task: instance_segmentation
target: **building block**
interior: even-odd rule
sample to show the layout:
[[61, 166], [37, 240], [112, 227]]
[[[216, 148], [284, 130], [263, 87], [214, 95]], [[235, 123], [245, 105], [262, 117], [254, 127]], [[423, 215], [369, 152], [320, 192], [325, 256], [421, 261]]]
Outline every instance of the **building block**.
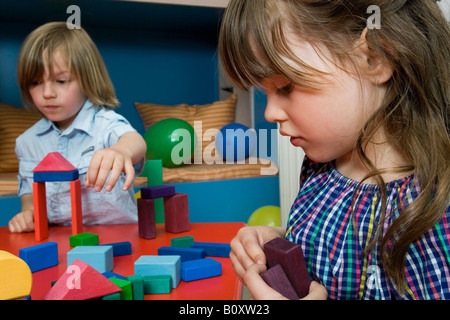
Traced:
[[30, 268], [31, 272], [34, 272], [48, 268], [58, 265], [59, 262], [58, 257], [58, 246], [56, 242], [48, 242], [40, 244], [20, 249], [19, 252], [19, 256], [22, 260], [26, 262]]
[[192, 248], [197, 248], [205, 250], [206, 256], [221, 257], [229, 257], [231, 249], [230, 244], [228, 243], [219, 243], [199, 242], [194, 242], [189, 246]]
[[35, 234], [35, 241], [42, 241], [48, 237], [48, 223], [47, 212], [46, 195], [46, 191], [45, 182], [33, 182], [33, 202], [34, 212]]
[[157, 185], [159, 186], [146, 187], [142, 187], [141, 190], [141, 196], [142, 198], [151, 199], [162, 198], [171, 196], [175, 195], [175, 187], [170, 185]]
[[109, 278], [109, 280], [118, 286], [122, 291], [120, 292], [121, 300], [133, 300], [133, 297], [132, 284], [130, 281], [118, 278], [112, 277], [113, 278]]
[[134, 275], [126, 277], [126, 280], [130, 281], [132, 285], [132, 288], [133, 300], [144, 300], [144, 277], [141, 275]]
[[145, 276], [143, 277], [144, 281], [144, 294], [165, 294], [170, 293], [172, 288], [171, 283], [171, 276], [169, 275], [155, 275], [153, 276]]
[[113, 243], [105, 244], [101, 244], [111, 246], [113, 247], [113, 256], [119, 256], [128, 255], [132, 253], [132, 247], [131, 242], [127, 241], [122, 242]]
[[72, 223], [72, 235], [76, 234], [81, 233], [83, 228], [82, 213], [81, 190], [81, 183], [79, 178], [75, 180], [70, 182], [71, 197]]
[[[163, 184], [163, 173], [162, 160], [158, 159], [151, 159], [146, 161], [143, 173], [147, 178], [147, 186], [151, 187], [152, 186], [158, 186]], [[164, 218], [164, 198], [159, 198], [155, 200], [155, 219], [156, 223], [164, 223], [165, 219]]]
[[301, 246], [285, 239], [280, 238], [276, 238], [264, 244], [264, 249], [269, 267], [270, 268], [278, 264], [282, 266], [288, 278], [292, 284], [299, 298], [302, 298], [308, 294], [310, 283], [310, 278], [304, 258]]
[[80, 260], [76, 259], [61, 276], [58, 280], [51, 288], [44, 297], [44, 300], [81, 300], [92, 299], [101, 297], [122, 291], [119, 287], [88, 264]]
[[44, 172], [34, 172], [33, 175], [34, 182], [41, 182], [62, 181], [73, 181], [79, 179], [79, 173], [77, 169], [76, 169], [72, 171], [66, 171]]
[[203, 249], [191, 248], [187, 248], [173, 247], [163, 246], [158, 249], [158, 255], [179, 255], [181, 259], [181, 262], [192, 260], [203, 259], [206, 255], [204, 250]]
[[173, 256], [166, 256], [145, 255], [140, 257], [135, 261], [134, 266], [135, 275], [139, 274], [143, 276], [164, 275], [170, 275], [172, 280], [172, 288], [176, 288], [181, 280], [180, 276], [181, 270], [181, 259], [179, 255]]
[[106, 271], [108, 272], [103, 272], [102, 275], [109, 279], [110, 278], [116, 278], [124, 280], [127, 280], [127, 277], [121, 275], [110, 271]]
[[182, 237], [172, 238], [170, 242], [171, 246], [174, 247], [190, 248], [191, 245], [194, 241], [194, 237], [190, 236], [186, 236]]
[[213, 259], [209, 258], [194, 260], [183, 262], [181, 265], [181, 279], [186, 282], [208, 278], [218, 276], [222, 274], [222, 268], [221, 263]]
[[81, 246], [92, 245], [98, 245], [99, 243], [99, 238], [98, 234], [89, 233], [85, 232], [87, 233], [80, 233], [69, 237], [69, 242], [71, 247]]
[[73, 171], [77, 169], [65, 158], [61, 154], [57, 152], [51, 152], [46, 155], [34, 169], [33, 172], [54, 172], [56, 171], [63, 172]]
[[289, 280], [281, 265], [278, 264], [268, 269], [264, 272], [260, 274], [263, 280], [272, 288], [283, 295], [285, 297], [291, 300], [298, 300], [299, 298], [295, 290]]
[[179, 233], [191, 230], [190, 229], [189, 218], [188, 197], [187, 194], [177, 193], [173, 196], [164, 198], [165, 231], [172, 233]]
[[67, 252], [67, 264], [70, 265], [74, 261], [78, 259], [88, 264], [101, 273], [112, 271], [113, 267], [113, 255], [112, 246], [78, 246]]
[[118, 293], [114, 293], [112, 294], [106, 295], [100, 298], [100, 300], [121, 300], [121, 296], [120, 292], [116, 292]]
[[139, 237], [146, 239], [154, 239], [156, 236], [155, 212], [155, 199], [145, 199], [141, 198], [137, 199], [138, 213], [138, 231]]
[[0, 300], [10, 300], [24, 297], [30, 295], [32, 287], [32, 273], [28, 265], [20, 258], [4, 250], [0, 250]]

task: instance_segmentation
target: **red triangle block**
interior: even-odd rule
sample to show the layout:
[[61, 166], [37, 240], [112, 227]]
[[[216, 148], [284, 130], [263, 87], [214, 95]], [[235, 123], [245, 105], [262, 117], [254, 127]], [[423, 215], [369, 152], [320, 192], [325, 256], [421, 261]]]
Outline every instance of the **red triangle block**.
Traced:
[[64, 273], [47, 293], [44, 297], [44, 300], [86, 300], [100, 297], [121, 291], [121, 288], [119, 287], [103, 275], [92, 267], [79, 259], [76, 259], [67, 269]]
[[77, 170], [70, 162], [59, 153], [57, 152], [52, 152], [47, 154], [41, 162], [34, 168], [33, 172], [49, 172], [70, 171]]

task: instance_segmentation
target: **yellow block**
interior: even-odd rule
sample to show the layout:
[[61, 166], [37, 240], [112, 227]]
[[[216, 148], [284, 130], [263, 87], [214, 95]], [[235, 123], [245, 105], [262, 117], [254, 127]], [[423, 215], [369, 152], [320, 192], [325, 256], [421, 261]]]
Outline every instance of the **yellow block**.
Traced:
[[19, 298], [27, 296], [30, 294], [32, 286], [32, 274], [28, 265], [20, 258], [6, 251], [0, 250], [0, 300], [6, 300]]

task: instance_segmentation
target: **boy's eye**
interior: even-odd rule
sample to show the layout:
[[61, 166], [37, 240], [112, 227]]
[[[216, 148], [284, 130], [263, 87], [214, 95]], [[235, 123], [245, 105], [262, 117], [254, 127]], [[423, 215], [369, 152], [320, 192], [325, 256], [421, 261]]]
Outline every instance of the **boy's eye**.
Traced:
[[293, 84], [291, 83], [289, 83], [289, 84], [283, 87], [276, 90], [276, 94], [281, 95], [286, 95], [290, 94], [293, 88]]
[[59, 79], [55, 81], [60, 84], [64, 84], [68, 82], [68, 80], [66, 79]]

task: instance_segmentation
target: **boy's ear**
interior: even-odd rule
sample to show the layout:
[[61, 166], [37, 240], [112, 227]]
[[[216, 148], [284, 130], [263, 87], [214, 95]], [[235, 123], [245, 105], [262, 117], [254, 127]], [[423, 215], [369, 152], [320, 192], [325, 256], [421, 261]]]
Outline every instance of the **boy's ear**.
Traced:
[[358, 53], [361, 57], [362, 61], [361, 65], [365, 74], [367, 74], [374, 84], [382, 84], [388, 81], [392, 77], [393, 73], [393, 68], [389, 63], [370, 48], [367, 39], [367, 33], [369, 29], [365, 28], [360, 37], [358, 41]]

